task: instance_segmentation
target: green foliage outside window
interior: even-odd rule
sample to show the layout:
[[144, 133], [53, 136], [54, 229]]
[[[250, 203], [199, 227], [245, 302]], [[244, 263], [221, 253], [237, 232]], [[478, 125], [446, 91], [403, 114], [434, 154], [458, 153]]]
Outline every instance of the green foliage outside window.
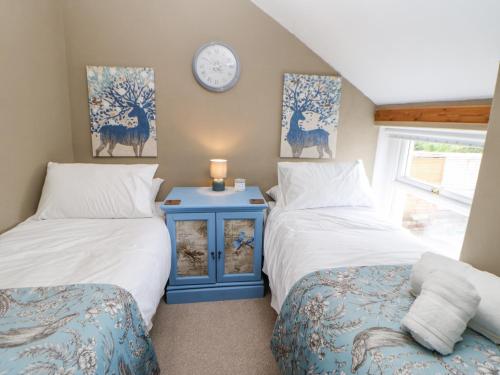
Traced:
[[470, 146], [458, 145], [443, 143], [416, 141], [418, 142], [414, 142], [414, 150], [417, 151], [438, 152], [455, 153], [482, 153], [483, 149], [480, 147], [474, 147]]

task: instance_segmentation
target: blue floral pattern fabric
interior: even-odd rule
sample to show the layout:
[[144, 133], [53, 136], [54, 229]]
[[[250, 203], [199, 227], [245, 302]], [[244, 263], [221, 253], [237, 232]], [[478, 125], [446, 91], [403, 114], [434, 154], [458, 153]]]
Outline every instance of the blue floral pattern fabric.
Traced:
[[451, 355], [442, 356], [419, 345], [405, 332], [400, 328], [400, 322], [414, 300], [410, 292], [409, 279], [411, 265], [397, 266], [380, 266], [328, 269], [309, 274], [296, 283], [289, 293], [276, 322], [271, 342], [272, 350], [282, 374], [332, 375], [351, 374], [389, 374], [399, 375], [422, 374], [461, 374], [500, 375], [500, 348], [491, 341], [471, 330], [467, 330]]
[[160, 373], [154, 349], [135, 301], [127, 291], [112, 285], [87, 284], [52, 287], [6, 289], [0, 290], [0, 375], [23, 374], [78, 375], [105, 374], [128, 375], [154, 375]]

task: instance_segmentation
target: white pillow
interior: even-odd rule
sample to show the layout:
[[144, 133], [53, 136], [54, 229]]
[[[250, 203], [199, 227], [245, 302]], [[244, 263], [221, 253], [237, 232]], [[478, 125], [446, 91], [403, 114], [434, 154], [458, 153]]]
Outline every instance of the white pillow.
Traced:
[[362, 161], [339, 163], [306, 163], [282, 162], [278, 163], [278, 177], [282, 198], [281, 206], [287, 209], [300, 209], [343, 206], [374, 206], [374, 200], [372, 191], [365, 173]]
[[266, 194], [270, 196], [275, 202], [278, 202], [281, 196], [279, 185], [275, 185], [268, 190], [267, 189]]
[[88, 218], [135, 218], [152, 216], [151, 201], [153, 176], [158, 166], [157, 164], [143, 165], [82, 164], [62, 164], [49, 162], [45, 181], [36, 216], [39, 219]]
[[160, 188], [164, 181], [164, 179], [160, 178], [154, 178], [152, 181], [151, 198], [153, 208], [156, 202], [156, 198], [159, 192]]

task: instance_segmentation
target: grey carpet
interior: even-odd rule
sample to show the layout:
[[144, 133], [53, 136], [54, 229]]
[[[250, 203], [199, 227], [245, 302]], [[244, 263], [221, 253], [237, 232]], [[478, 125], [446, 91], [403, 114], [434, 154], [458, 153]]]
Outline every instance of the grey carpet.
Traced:
[[154, 324], [151, 334], [163, 375], [274, 375], [279, 373], [270, 349], [270, 340], [276, 316], [270, 305], [269, 293], [265, 298], [259, 299], [168, 305], [161, 302], [153, 322]]

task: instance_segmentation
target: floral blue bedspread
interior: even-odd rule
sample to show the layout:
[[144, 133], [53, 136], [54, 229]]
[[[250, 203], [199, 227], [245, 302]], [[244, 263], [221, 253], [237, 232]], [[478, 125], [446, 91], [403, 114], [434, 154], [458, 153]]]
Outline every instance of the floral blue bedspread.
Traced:
[[379, 266], [331, 269], [311, 273], [297, 282], [289, 293], [276, 322], [271, 343], [272, 350], [282, 374], [332, 375], [343, 374], [458, 374], [500, 374], [500, 347], [484, 337], [468, 329], [463, 336], [464, 340], [456, 345], [454, 353], [444, 357], [419, 346], [410, 336], [401, 330], [400, 322], [414, 299], [410, 294], [409, 281], [411, 266]]
[[116, 286], [93, 284], [81, 284], [54, 287], [7, 289], [0, 290], [0, 375], [23, 374], [78, 375], [105, 374], [128, 375], [146, 375], [159, 374], [159, 369], [154, 348], [134, 299], [128, 292]]

